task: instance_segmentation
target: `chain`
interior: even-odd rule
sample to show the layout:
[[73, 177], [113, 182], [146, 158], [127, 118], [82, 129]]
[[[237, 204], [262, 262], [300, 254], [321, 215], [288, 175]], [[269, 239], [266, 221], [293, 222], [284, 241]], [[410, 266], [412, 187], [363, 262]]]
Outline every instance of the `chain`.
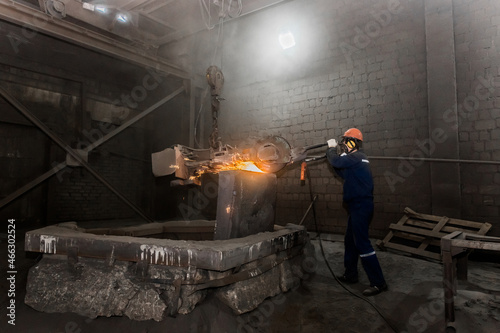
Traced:
[[219, 138], [218, 122], [218, 118], [220, 103], [216, 96], [212, 96], [212, 132], [209, 138], [209, 143], [211, 148], [215, 150], [219, 150], [220, 149], [222, 145], [222, 141], [220, 137]]

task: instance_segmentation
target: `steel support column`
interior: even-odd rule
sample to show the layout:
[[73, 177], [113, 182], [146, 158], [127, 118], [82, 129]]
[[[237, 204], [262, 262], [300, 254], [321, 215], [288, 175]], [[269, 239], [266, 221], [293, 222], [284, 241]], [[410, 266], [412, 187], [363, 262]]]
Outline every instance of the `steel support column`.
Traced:
[[[429, 148], [429, 157], [441, 159], [460, 159], [458, 128], [457, 91], [454, 35], [453, 0], [424, 0], [425, 12], [425, 27], [427, 78], [429, 133], [430, 143], [438, 137], [433, 148]], [[432, 214], [437, 215], [461, 217], [461, 193], [460, 164], [446, 164], [437, 162], [430, 164], [430, 175]]]

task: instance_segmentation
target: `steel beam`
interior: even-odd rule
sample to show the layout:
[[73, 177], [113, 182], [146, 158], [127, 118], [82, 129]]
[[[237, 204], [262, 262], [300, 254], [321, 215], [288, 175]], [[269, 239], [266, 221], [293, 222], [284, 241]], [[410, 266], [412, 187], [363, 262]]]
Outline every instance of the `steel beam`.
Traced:
[[[212, 235], [211, 239], [212, 241], [215, 227], [215, 221], [199, 220], [182, 220], [180, 221], [156, 222], [138, 225], [114, 228], [107, 227], [103, 228], [84, 228], [85, 232], [98, 235], [132, 236], [133, 237], [151, 237], [154, 235], [178, 233], [206, 233]], [[165, 237], [156, 237], [160, 239]]]
[[22, 195], [38, 185], [58, 172], [62, 170], [67, 166], [67, 162], [61, 162], [50, 170], [46, 172], [40, 176], [18, 189], [0, 201], [0, 208], [2, 208], [14, 200], [18, 197]]
[[467, 268], [468, 252], [475, 249], [482, 250], [500, 251], [500, 238], [474, 234], [470, 234], [462, 231], [455, 231], [443, 237], [442, 236], [440, 243], [443, 266], [443, 282], [445, 311], [445, 323], [448, 325], [455, 321], [454, 297], [457, 293], [457, 289], [458, 285], [457, 280], [467, 280]]
[[[246, 3], [244, 8], [242, 12], [239, 16], [233, 18], [229, 16], [225, 17], [221, 22], [221, 20], [214, 22], [214, 27], [218, 27], [222, 22], [226, 24], [248, 15], [276, 6], [283, 3], [293, 1], [291, 0], [277, 0], [270, 3], [266, 0], [261, 1], [259, 0], [254, 0], [248, 4]], [[183, 30], [179, 29], [172, 33], [165, 35], [154, 40], [153, 42], [158, 45], [163, 45], [169, 43], [173, 41], [178, 40], [197, 33], [202, 31], [206, 29], [206, 25], [202, 24], [198, 26], [186, 26]]]
[[189, 79], [192, 77], [180, 68], [172, 64], [168, 63], [164, 59], [148, 53], [148, 50], [132, 45], [126, 44], [63, 20], [56, 19], [49, 15], [37, 10], [17, 2], [4, 0], [0, 0], [0, 19], [11, 22], [30, 29], [44, 33], [99, 52], [117, 57], [142, 66], [151, 67], [162, 73], [169, 74], [185, 79]]
[[136, 116], [127, 121], [117, 128], [111, 132], [101, 138], [101, 139], [97, 140], [83, 150], [88, 152], [98, 146], [107, 141], [127, 128], [138, 121], [143, 118], [162, 105], [181, 93], [186, 89], [182, 86], [176, 90], [142, 112]]
[[30, 113], [28, 109], [2, 88], [0, 86], [0, 93], [10, 104], [16, 108], [29, 120], [34, 124], [48, 136], [58, 145], [64, 150], [81, 165], [87, 169], [93, 176], [101, 182], [139, 215], [147, 221], [152, 222], [153, 220], [142, 212], [142, 210], [124, 196], [117, 190], [105, 179], [97, 172], [82, 158], [78, 152], [69, 146], [58, 136], [54, 133], [42, 122], [32, 114]]
[[[138, 115], [134, 117], [100, 139], [94, 142], [82, 150], [88, 153], [89, 152], [98, 146], [104, 143], [150, 113], [182, 92], [185, 88], [181, 87], [180, 88], [159, 101]], [[67, 166], [67, 162], [61, 162], [53, 168], [12, 193], [4, 199], [0, 201], [0, 209], [20, 196], [33, 188], [63, 169]], [[14, 98], [0, 87], [0, 95], [1, 95], [8, 100], [10, 99], [14, 100]], [[16, 101], [17, 103], [24, 108], [20, 103]], [[148, 217], [147, 221], [151, 221]]]
[[189, 140], [190, 147], [195, 147], [195, 134], [196, 136], [195, 129], [196, 124], [195, 103], [195, 86], [193, 80], [191, 80], [190, 91], [191, 92], [190, 97], [190, 113], [189, 122], [190, 126], [189, 133]]
[[276, 253], [289, 250], [296, 246], [305, 244], [308, 238], [306, 229], [302, 227], [283, 228], [275, 231], [256, 234], [241, 238], [213, 242], [207, 241], [193, 241], [116, 236], [110, 235], [96, 235], [83, 232], [73, 223], [69, 222], [29, 231], [25, 234], [25, 250], [50, 254], [67, 255], [71, 251], [70, 247], [78, 247], [78, 257], [85, 257], [106, 259], [111, 255], [116, 260], [147, 263], [157, 265], [180, 267], [191, 267], [219, 271], [225, 271]]

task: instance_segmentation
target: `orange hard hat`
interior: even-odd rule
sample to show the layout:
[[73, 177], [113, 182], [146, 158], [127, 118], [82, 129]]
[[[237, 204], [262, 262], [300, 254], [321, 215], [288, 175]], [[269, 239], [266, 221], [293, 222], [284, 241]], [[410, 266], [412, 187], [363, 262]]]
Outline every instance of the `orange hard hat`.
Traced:
[[356, 128], [350, 128], [344, 133], [343, 137], [350, 137], [355, 138], [361, 141], [363, 141], [363, 136], [360, 130]]

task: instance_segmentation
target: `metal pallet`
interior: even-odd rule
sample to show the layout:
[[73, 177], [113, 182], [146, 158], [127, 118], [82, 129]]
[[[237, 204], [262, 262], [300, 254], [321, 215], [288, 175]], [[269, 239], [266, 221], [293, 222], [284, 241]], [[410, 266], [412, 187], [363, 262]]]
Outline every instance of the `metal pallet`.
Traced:
[[389, 226], [390, 231], [383, 240], [379, 240], [376, 245], [383, 249], [391, 249], [404, 252], [423, 257], [441, 261], [441, 253], [440, 244], [441, 238], [457, 231], [465, 232], [469, 234], [485, 235], [493, 226], [489, 223], [482, 223], [439, 216], [423, 214], [418, 213], [407, 207], [404, 211], [405, 215], [395, 224]]

